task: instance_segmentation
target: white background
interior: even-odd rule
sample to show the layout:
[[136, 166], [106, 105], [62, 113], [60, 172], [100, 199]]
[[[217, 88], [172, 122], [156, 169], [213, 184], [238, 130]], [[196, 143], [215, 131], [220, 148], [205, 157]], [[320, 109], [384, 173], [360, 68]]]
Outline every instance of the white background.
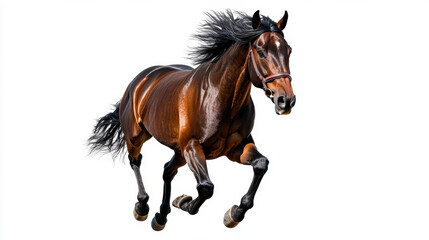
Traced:
[[[0, 239], [18, 239], [193, 239], [429, 239], [429, 118], [428, 107], [429, 5], [424, 1], [215, 1], [99, 1], [35, 1], [10, 0], [1, 2], [1, 119], [1, 158]], [[255, 198], [255, 206], [235, 229], [224, 228], [222, 221], [224, 212], [238, 202], [249, 186], [252, 176], [252, 168], [233, 163], [223, 158], [208, 163], [211, 178], [215, 185], [215, 194], [194, 217], [174, 207], [163, 232], [153, 232], [149, 222], [161, 204], [163, 164], [171, 158], [173, 152], [152, 139], [143, 146], [142, 176], [150, 198], [150, 216], [146, 222], [136, 222], [131, 214], [137, 194], [135, 178], [126, 161], [113, 163], [110, 156], [89, 156], [85, 145], [96, 119], [106, 114], [121, 97], [128, 83], [144, 68], [158, 64], [189, 63], [186, 50], [191, 45], [190, 38], [204, 18], [203, 11], [234, 9], [251, 14], [257, 9], [276, 20], [281, 18], [285, 9], [289, 10], [289, 20], [285, 32], [286, 39], [293, 48], [291, 63], [294, 90], [297, 96], [297, 103], [290, 116], [276, 116], [273, 105], [260, 90], [252, 89], [257, 114], [253, 135], [260, 151], [270, 159], [270, 167]], [[173, 183], [172, 198], [182, 194], [196, 195], [196, 181], [186, 165], [180, 171]]]

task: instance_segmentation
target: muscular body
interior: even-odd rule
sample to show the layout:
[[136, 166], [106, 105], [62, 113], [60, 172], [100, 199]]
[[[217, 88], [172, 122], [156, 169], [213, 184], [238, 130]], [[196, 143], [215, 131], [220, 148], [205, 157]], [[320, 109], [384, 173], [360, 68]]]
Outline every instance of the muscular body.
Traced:
[[[128, 143], [133, 144], [127, 148], [134, 148], [138, 157], [139, 147], [148, 137], [153, 136], [163, 144], [178, 152], [182, 152], [191, 141], [197, 141], [202, 147], [207, 159], [211, 159], [226, 155], [235, 148], [249, 136], [253, 126], [254, 116], [254, 107], [250, 95], [251, 82], [247, 79], [246, 70], [246, 58], [238, 59], [228, 55], [232, 55], [239, 50], [246, 51], [246, 49], [232, 49], [222, 58], [237, 59], [232, 63], [202, 64], [195, 70], [185, 65], [157, 66], [146, 69], [135, 78], [126, 91], [120, 105], [120, 121]], [[226, 68], [236, 68], [238, 67], [243, 69], [235, 75], [223, 75], [224, 72], [231, 72]], [[211, 68], [219, 67], [220, 64], [224, 69], [215, 71]], [[214, 73], [206, 75], [207, 72]]]
[[[147, 69], [142, 72], [131, 82], [122, 99], [120, 106], [120, 119], [130, 155], [131, 166], [140, 164], [139, 157], [142, 144], [151, 137], [155, 137], [158, 141], [174, 150], [175, 154], [170, 162], [165, 165], [164, 180], [164, 197], [160, 212], [156, 215], [152, 224], [163, 226], [166, 222], [166, 217], [170, 210], [169, 204], [171, 188], [170, 184], [179, 167], [187, 163], [196, 177], [199, 196], [193, 200], [188, 196], [183, 196], [176, 200], [176, 206], [192, 214], [196, 213], [205, 200], [211, 197], [213, 193], [213, 185], [209, 177], [205, 160], [226, 156], [233, 161], [249, 165], [253, 159], [263, 159], [262, 167], [266, 169], [268, 162], [265, 157], [258, 153], [250, 135], [254, 121], [254, 107], [250, 94], [251, 83], [247, 71], [247, 54], [248, 48], [244, 45], [238, 45], [228, 50], [216, 64], [206, 63], [195, 69], [184, 65], [156, 66]], [[139, 181], [139, 201], [136, 205], [137, 216], [144, 216], [148, 210], [147, 204], [148, 196], [144, 190], [143, 183]], [[242, 207], [242, 213], [233, 221], [241, 221], [246, 210], [250, 208], [248, 202], [253, 200], [253, 195], [250, 199], [245, 199], [246, 206]], [[134, 167], [137, 176], [138, 167]]]

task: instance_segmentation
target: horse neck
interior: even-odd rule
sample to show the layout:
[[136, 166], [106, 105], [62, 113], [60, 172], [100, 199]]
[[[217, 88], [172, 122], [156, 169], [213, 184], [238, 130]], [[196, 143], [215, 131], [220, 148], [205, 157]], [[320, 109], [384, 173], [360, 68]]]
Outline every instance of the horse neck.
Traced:
[[246, 102], [250, 100], [250, 96], [251, 82], [248, 77], [247, 70], [248, 45], [244, 44], [236, 44], [226, 51], [224, 55], [212, 66], [213, 71], [212, 73], [216, 75], [213, 79], [218, 80], [217, 85], [219, 89], [219, 95], [225, 100], [225, 104], [229, 105], [231, 110], [230, 115], [233, 116], [238, 113], [238, 112]]

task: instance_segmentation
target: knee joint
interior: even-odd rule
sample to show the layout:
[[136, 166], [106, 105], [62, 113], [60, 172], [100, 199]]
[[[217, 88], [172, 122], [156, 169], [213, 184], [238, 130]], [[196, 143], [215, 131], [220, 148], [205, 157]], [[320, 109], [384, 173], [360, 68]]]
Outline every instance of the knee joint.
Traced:
[[254, 173], [257, 175], [264, 175], [268, 169], [268, 166], [269, 162], [267, 158], [263, 157], [261, 158], [259, 158], [252, 161], [251, 163], [253, 167]]
[[214, 185], [211, 183], [205, 182], [207, 183], [202, 183], [197, 186], [198, 193], [201, 198], [208, 199], [212, 197], [214, 189]]

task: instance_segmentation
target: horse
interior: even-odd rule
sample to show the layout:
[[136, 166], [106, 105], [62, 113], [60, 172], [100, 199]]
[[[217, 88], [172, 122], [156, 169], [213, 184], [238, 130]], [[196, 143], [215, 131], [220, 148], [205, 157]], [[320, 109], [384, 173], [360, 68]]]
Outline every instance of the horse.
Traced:
[[255, 116], [255, 109], [250, 93], [252, 85], [264, 91], [266, 96], [274, 103], [275, 112], [280, 115], [288, 115], [295, 104], [296, 98], [292, 89], [289, 60], [292, 49], [285, 40], [283, 32], [288, 19], [288, 12], [284, 11], [284, 15], [277, 23], [256, 11], [252, 17], [242, 12], [227, 10], [223, 12], [207, 12], [208, 20], [200, 26], [200, 31], [193, 36], [202, 43], [189, 52], [197, 67], [195, 69], [185, 65], [170, 65], [149, 67], [136, 76], [129, 85], [120, 101], [115, 106], [115, 110], [99, 119], [88, 142], [91, 151], [112, 152], [114, 156], [127, 149], [129, 162], [137, 180], [138, 188], [138, 196], [133, 213], [136, 220], [143, 221], [147, 219], [149, 210], [148, 202], [149, 196], [145, 189], [140, 172], [142, 157], [140, 152], [143, 144], [153, 136], [157, 141], [173, 150], [175, 155], [164, 166], [163, 179], [164, 183], [163, 198], [159, 211], [152, 220], [151, 225], [155, 231], [163, 230], [167, 222], [167, 216], [171, 210], [170, 205], [171, 183], [179, 168], [187, 164], [196, 178], [198, 195], [195, 199], [187, 195], [178, 196], [172, 203], [173, 206], [191, 214], [196, 214], [204, 202], [212, 197], [214, 186], [209, 176], [206, 161], [224, 156], [234, 162], [253, 167], [254, 176], [247, 193], [243, 196], [239, 205], [234, 205], [225, 213], [223, 222], [226, 227], [233, 228], [244, 219], [245, 214], [254, 204], [254, 197], [262, 179], [268, 168], [269, 160], [258, 151], [251, 134]]

